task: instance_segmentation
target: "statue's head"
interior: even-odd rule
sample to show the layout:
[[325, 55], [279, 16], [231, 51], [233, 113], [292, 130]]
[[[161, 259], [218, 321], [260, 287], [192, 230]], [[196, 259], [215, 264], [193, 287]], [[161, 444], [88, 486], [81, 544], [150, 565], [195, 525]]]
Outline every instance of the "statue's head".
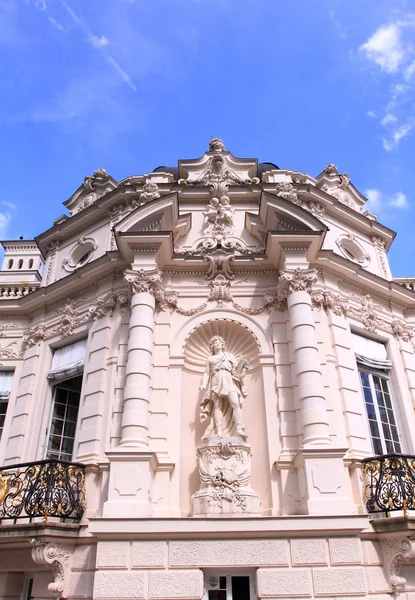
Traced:
[[209, 146], [209, 152], [223, 152], [225, 151], [225, 147], [223, 141], [219, 138], [215, 138], [210, 141]]
[[215, 349], [222, 350], [226, 349], [225, 348], [225, 342], [224, 340], [221, 336], [217, 335], [211, 338], [209, 342], [209, 348], [211, 353], [213, 354]]

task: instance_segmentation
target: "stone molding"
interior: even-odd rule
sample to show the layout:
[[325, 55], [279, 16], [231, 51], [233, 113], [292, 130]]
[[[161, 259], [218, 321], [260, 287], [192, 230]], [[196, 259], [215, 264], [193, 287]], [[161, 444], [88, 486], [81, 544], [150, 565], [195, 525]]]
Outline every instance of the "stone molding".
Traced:
[[415, 350], [415, 330], [407, 322], [396, 319], [389, 321], [379, 314], [381, 309], [380, 305], [375, 304], [372, 298], [369, 294], [362, 296], [355, 294], [350, 294], [349, 298], [356, 302], [357, 306], [353, 306], [347, 298], [343, 297], [339, 294], [326, 290], [320, 289], [316, 289], [311, 292], [313, 305], [319, 309], [323, 308], [327, 311], [331, 311], [338, 316], [350, 316], [362, 322], [365, 329], [371, 332], [375, 332], [379, 329], [391, 332], [397, 338], [405, 342], [410, 342]]
[[403, 564], [406, 563], [415, 558], [415, 537], [410, 537], [382, 539], [382, 549], [384, 560], [384, 566], [385, 574], [390, 583], [392, 592], [396, 592], [406, 584], [406, 579], [400, 575], [400, 571]]
[[95, 321], [106, 316], [112, 317], [115, 309], [118, 305], [122, 310], [128, 303], [129, 297], [127, 291], [121, 290], [117, 292], [110, 292], [98, 297], [96, 301], [91, 304], [85, 309], [78, 308], [78, 302], [74, 300], [69, 299], [63, 308], [59, 308], [56, 312], [59, 316], [59, 323], [46, 325], [44, 324], [34, 325], [27, 331], [23, 334], [23, 343], [24, 349], [40, 344], [43, 340], [56, 335], [67, 337], [73, 334], [76, 327], [92, 320]]
[[69, 578], [70, 572], [71, 561], [73, 553], [73, 546], [65, 544], [60, 544], [53, 542], [46, 543], [34, 540], [32, 550], [32, 559], [37, 564], [47, 566], [53, 573], [54, 581], [48, 585], [48, 589], [56, 598], [60, 598], [64, 597]]

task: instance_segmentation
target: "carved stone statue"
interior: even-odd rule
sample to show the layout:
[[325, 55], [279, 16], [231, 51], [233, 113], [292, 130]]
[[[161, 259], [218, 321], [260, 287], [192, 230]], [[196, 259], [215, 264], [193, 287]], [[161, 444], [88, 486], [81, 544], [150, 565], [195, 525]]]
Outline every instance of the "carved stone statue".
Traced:
[[211, 419], [203, 437], [205, 439], [215, 436], [220, 437], [229, 437], [234, 435], [246, 437], [242, 420], [242, 412], [241, 408], [243, 400], [246, 396], [246, 390], [242, 382], [249, 364], [243, 359], [239, 361], [231, 354], [225, 351], [225, 343], [222, 337], [215, 336], [210, 339], [209, 347], [212, 354], [208, 359], [200, 390], [207, 389], [200, 406], [200, 417], [202, 422]]

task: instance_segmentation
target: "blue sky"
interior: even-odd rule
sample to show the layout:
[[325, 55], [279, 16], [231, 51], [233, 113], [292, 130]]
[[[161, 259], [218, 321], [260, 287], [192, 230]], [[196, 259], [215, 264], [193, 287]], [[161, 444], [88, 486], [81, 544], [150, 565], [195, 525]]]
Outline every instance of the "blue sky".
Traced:
[[0, 169], [2, 180], [0, 195], [0, 238], [30, 238], [48, 228], [65, 209], [60, 204], [74, 192], [85, 177], [101, 166], [118, 180], [133, 174], [143, 174], [162, 164], [175, 165], [177, 159], [202, 156], [211, 137], [219, 136], [236, 156], [254, 157], [316, 176], [329, 163], [335, 163], [341, 172], [347, 172], [358, 189], [370, 197], [370, 209], [379, 215], [379, 220], [399, 233], [389, 256], [394, 276], [415, 276], [413, 258], [415, 254], [413, 177], [415, 150], [415, 5], [407, 0], [0, 0]]

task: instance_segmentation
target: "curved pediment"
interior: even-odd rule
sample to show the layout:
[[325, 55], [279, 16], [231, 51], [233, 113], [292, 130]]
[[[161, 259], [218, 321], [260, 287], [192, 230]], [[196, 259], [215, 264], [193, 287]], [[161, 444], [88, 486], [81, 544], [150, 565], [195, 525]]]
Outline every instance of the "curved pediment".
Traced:
[[[115, 225], [114, 230], [115, 239], [118, 247], [124, 256], [130, 256], [131, 244], [136, 247], [142, 245], [143, 249], [148, 243], [148, 236], [154, 237], [158, 232], [166, 234], [173, 244], [190, 230], [191, 222], [191, 214], [179, 216], [178, 201], [178, 197], [177, 193], [171, 193], [148, 202], [138, 207]], [[174, 251], [171, 245], [170, 254]]]
[[268, 231], [286, 231], [295, 233], [316, 232], [326, 232], [327, 226], [313, 214], [294, 202], [294, 195], [291, 200], [271, 192], [262, 192], [260, 203], [260, 209], [258, 215], [247, 213], [245, 223], [247, 229], [252, 236], [263, 242]]
[[108, 174], [105, 169], [97, 169], [92, 176], [86, 176], [82, 184], [67, 201], [64, 202], [64, 206], [69, 210], [71, 216], [80, 212], [117, 187], [117, 181]]

